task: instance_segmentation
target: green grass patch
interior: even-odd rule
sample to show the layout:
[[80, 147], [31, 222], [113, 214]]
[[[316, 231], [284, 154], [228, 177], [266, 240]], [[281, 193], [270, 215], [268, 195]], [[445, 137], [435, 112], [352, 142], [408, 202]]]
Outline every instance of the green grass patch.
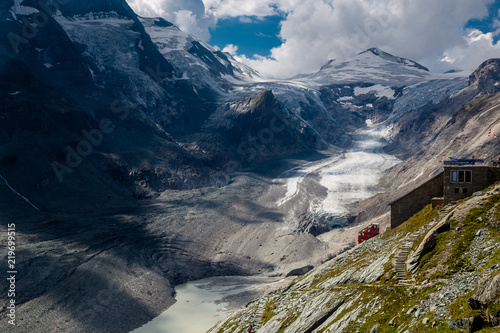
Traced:
[[432, 206], [429, 204], [420, 211], [413, 216], [408, 220], [399, 226], [382, 234], [382, 238], [386, 239], [393, 236], [401, 232], [403, 236], [409, 233], [412, 233], [418, 230], [425, 225], [429, 223], [438, 216], [440, 211], [441, 211], [441, 207], [438, 207], [432, 210]]
[[229, 330], [232, 332], [244, 332], [243, 330], [237, 331], [238, 327], [239, 327], [239, 323], [237, 322], [233, 322], [231, 323], [227, 323], [221, 328], [216, 332], [219, 333], [223, 333], [228, 330]]
[[473, 295], [474, 291], [475, 290], [471, 290], [465, 294], [460, 296], [452, 303], [448, 307], [452, 320], [455, 320], [480, 315], [480, 312], [471, 308], [467, 300]]
[[[411, 324], [413, 320], [412, 314], [408, 315], [405, 312], [414, 306], [419, 304], [423, 299], [427, 299], [429, 295], [437, 291], [437, 286], [432, 286], [425, 288], [419, 288], [404, 286], [373, 286], [361, 285], [352, 293], [355, 295], [361, 294], [358, 299], [345, 309], [331, 322], [329, 326], [333, 325], [338, 322], [345, 320], [345, 316], [352, 312], [357, 310], [360, 306], [367, 304], [376, 299], [378, 304], [380, 304], [380, 308], [377, 312], [370, 315], [371, 307], [362, 310], [358, 318], [364, 318], [365, 322], [354, 321], [349, 323], [346, 329], [347, 332], [369, 332], [371, 328], [377, 324], [380, 324], [379, 333], [386, 333], [399, 332], [403, 326], [413, 327]], [[424, 332], [437, 332], [435, 327], [431, 329], [430, 325]], [[388, 324], [392, 319], [394, 327]], [[442, 330], [442, 332], [450, 332], [449, 328], [448, 330]], [[402, 313], [402, 308], [406, 311]]]
[[500, 314], [500, 291], [497, 292], [497, 293], [490, 302], [487, 306], [487, 309], [489, 313], [493, 316], [497, 316], [497, 318]]
[[496, 264], [500, 263], [500, 249], [496, 249], [494, 253], [490, 256], [488, 260], [481, 268], [481, 270], [483, 270], [492, 266]]
[[282, 323], [279, 330], [278, 329], [278, 333], [284, 333], [285, 329], [288, 327], [300, 316], [301, 312], [297, 310], [288, 315]]
[[346, 262], [341, 264], [336, 262], [332, 263], [331, 269], [329, 271], [322, 274], [317, 274], [314, 278], [311, 284], [311, 288], [316, 288], [322, 283], [328, 280], [340, 275], [348, 270], [358, 270], [369, 265], [370, 260], [378, 258], [379, 252], [377, 251], [372, 251], [369, 247], [360, 248], [360, 249], [356, 256]]
[[[454, 331], [450, 329], [446, 322], [442, 321], [436, 321], [435, 319], [431, 318], [430, 317], [429, 323], [425, 324], [422, 323], [423, 318], [420, 318], [418, 323], [410, 330], [411, 332], [428, 333], [439, 333], [458, 332], [462, 332], [460, 331]], [[435, 322], [434, 327], [432, 327], [432, 322]]]
[[271, 301], [267, 300], [265, 306], [261, 319], [262, 326], [263, 325], [265, 325], [270, 319], [276, 315], [277, 314], [273, 311], [277, 308], [277, 302], [275, 301]]
[[[419, 265], [417, 276], [417, 280], [423, 280], [427, 278], [435, 279], [444, 277], [448, 275], [448, 271], [447, 266], [445, 262], [448, 258], [449, 253], [447, 249], [452, 242], [452, 240], [456, 235], [452, 232], [449, 231], [441, 233], [436, 236], [436, 245], [434, 249], [424, 255], [421, 259]], [[428, 272], [433, 269], [435, 269], [439, 265], [443, 266], [435, 272], [429, 275]]]
[[[488, 225], [485, 221], [486, 215], [500, 200], [500, 193], [492, 196], [481, 206], [470, 210], [463, 222], [459, 224], [460, 229], [459, 233], [454, 240], [451, 256], [448, 258], [447, 263], [449, 265], [451, 272], [457, 272], [463, 270], [469, 270], [474, 269], [470, 265], [467, 259], [462, 255], [470, 249], [471, 244], [475, 237], [476, 232]], [[496, 234], [499, 230], [492, 230]], [[482, 221], [479, 220], [480, 217]]]

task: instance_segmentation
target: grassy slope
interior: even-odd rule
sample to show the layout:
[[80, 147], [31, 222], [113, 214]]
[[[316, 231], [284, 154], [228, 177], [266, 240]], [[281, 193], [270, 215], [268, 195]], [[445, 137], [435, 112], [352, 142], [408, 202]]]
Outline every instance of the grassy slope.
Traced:
[[[428, 206], [401, 226], [369, 241], [320, 266], [304, 276], [298, 278], [288, 287], [269, 294], [262, 300], [251, 303], [211, 330], [218, 333], [245, 332], [249, 323], [254, 323], [254, 329], [266, 324], [259, 332], [303, 332], [298, 324], [310, 327], [308, 321], [318, 321], [309, 332], [368, 332], [376, 323], [380, 325], [378, 332], [452, 332], [448, 325], [448, 321], [482, 314], [470, 307], [467, 301], [474, 292], [474, 287], [478, 279], [484, 275], [500, 273], [499, 268], [491, 269], [493, 265], [500, 263], [500, 186], [485, 189], [483, 196], [465, 199], [443, 211], [439, 208], [433, 210]], [[419, 231], [424, 226], [443, 217], [445, 212], [456, 211], [450, 221], [451, 229], [436, 236], [436, 247], [422, 258], [415, 274], [407, 273], [408, 281], [398, 281], [391, 260], [383, 262], [383, 275], [374, 282], [361, 283], [355, 279], [339, 280], [340, 275], [365, 269], [377, 259], [386, 256], [392, 259], [396, 250], [401, 246], [406, 236]], [[342, 306], [319, 321], [310, 309], [326, 309], [339, 299], [343, 302]], [[498, 314], [500, 307], [500, 298], [498, 294], [488, 306], [490, 314]], [[413, 245], [414, 250], [424, 237], [426, 232], [422, 232]], [[498, 328], [485, 327], [479, 332], [499, 332]], [[258, 312], [258, 305], [265, 301], [266, 306], [263, 312]], [[323, 297], [330, 300], [322, 303], [317, 300]]]

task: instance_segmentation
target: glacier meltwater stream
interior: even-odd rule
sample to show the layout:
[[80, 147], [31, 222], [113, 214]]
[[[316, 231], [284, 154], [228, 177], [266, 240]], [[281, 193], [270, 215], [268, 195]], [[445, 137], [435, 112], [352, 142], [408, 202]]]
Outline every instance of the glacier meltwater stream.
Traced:
[[[382, 172], [400, 162], [396, 157], [383, 153], [382, 148], [387, 143], [385, 139], [385, 127], [379, 125], [358, 130], [353, 136], [353, 143], [350, 149], [340, 155], [331, 156], [323, 160], [307, 163], [299, 167], [287, 171], [274, 184], [280, 184], [283, 195], [275, 204], [281, 206], [298, 196], [302, 184], [308, 175], [315, 174], [320, 176], [320, 184], [327, 189], [327, 195], [322, 197], [310, 197], [312, 201], [310, 209], [337, 216], [341, 216], [348, 213], [346, 205], [369, 197], [376, 193], [376, 186]], [[214, 279], [195, 281], [176, 287], [176, 303], [161, 315], [142, 327], [133, 331], [133, 333], [196, 333], [205, 332], [218, 322], [230, 314], [223, 301], [224, 297], [250, 290], [256, 286], [255, 282], [246, 284], [241, 282], [214, 283]]]

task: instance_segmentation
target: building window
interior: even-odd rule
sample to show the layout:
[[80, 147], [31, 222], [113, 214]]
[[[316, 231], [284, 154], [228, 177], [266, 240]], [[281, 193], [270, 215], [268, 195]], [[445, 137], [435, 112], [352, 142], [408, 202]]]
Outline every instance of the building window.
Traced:
[[459, 194], [460, 193], [460, 189], [458, 188], [454, 188], [454, 193]]
[[462, 191], [463, 194], [467, 194], [468, 193], [468, 189], [467, 188], [463, 188]]
[[451, 182], [471, 182], [472, 180], [472, 172], [469, 170], [465, 171], [451, 171]]

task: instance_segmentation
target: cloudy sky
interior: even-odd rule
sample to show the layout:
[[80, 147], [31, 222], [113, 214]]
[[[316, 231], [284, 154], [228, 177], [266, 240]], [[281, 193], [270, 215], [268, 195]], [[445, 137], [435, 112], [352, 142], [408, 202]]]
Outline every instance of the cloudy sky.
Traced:
[[133, 9], [141, 16], [160, 16], [174, 23], [183, 30], [209, 43], [233, 54], [237, 59], [258, 70], [265, 76], [282, 78], [317, 70], [330, 59], [346, 58], [372, 47], [378, 47], [389, 53], [415, 60], [435, 72], [441, 72], [451, 69], [462, 69], [470, 73], [484, 60], [494, 57], [500, 57], [500, 0], [127, 0]]

